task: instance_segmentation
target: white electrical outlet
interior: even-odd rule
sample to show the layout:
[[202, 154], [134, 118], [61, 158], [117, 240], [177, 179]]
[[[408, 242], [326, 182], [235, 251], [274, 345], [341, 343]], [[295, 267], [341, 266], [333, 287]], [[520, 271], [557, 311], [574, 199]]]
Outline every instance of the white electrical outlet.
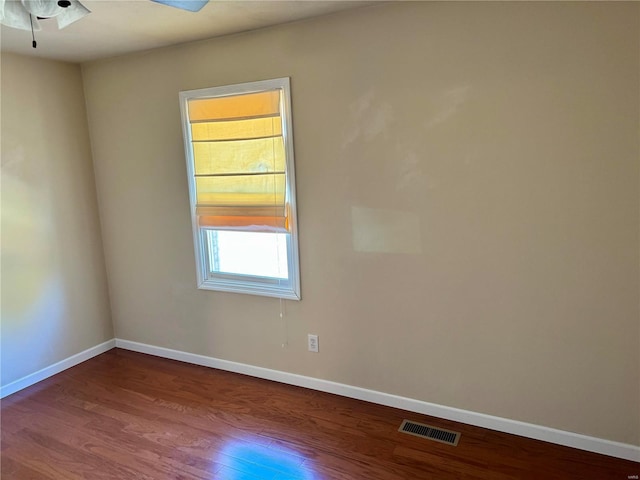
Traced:
[[311, 352], [319, 352], [318, 335], [308, 334], [308, 350]]

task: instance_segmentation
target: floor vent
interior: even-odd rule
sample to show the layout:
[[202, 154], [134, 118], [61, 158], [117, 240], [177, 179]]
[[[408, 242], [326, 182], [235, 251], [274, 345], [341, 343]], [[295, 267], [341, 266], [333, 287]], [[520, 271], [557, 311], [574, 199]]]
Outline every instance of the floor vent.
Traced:
[[461, 434], [460, 433], [447, 430], [406, 420], [405, 419], [398, 430], [401, 432], [428, 439], [454, 446], [457, 446]]

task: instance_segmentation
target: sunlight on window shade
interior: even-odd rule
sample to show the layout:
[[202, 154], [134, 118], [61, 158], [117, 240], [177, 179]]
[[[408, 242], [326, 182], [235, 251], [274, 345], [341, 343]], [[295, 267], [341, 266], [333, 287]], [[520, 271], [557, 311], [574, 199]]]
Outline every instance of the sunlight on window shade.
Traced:
[[261, 226], [263, 230], [267, 231], [271, 230], [279, 232], [288, 230], [287, 218], [280, 216], [262, 216], [250, 217], [244, 216], [240, 217], [228, 216], [199, 216], [197, 224], [201, 227], [214, 227], [220, 230], [235, 230], [241, 227], [247, 227], [242, 230], [250, 230], [250, 225], [257, 225]]
[[200, 226], [255, 231], [261, 227], [266, 231], [287, 231], [288, 225], [286, 202], [286, 169], [284, 140], [282, 136], [282, 120], [280, 114], [280, 90], [232, 96], [189, 100], [188, 104], [193, 147], [196, 193], [196, 212]]
[[196, 175], [205, 175], [236, 173], [261, 173], [284, 172], [285, 168], [285, 162], [284, 145], [282, 137], [268, 138], [244, 140], [205, 142], [194, 142], [195, 171]]
[[274, 117], [258, 118], [230, 121], [222, 121], [199, 123], [193, 123], [191, 126], [193, 141], [204, 141], [227, 140], [244, 139], [266, 137], [278, 135], [282, 135], [282, 127], [279, 115]]
[[352, 241], [354, 251], [363, 252], [418, 254], [422, 252], [421, 244], [420, 223], [418, 215], [414, 213], [383, 209], [376, 209], [361, 207], [351, 207], [352, 225]]
[[285, 177], [283, 173], [279, 175], [251, 176], [224, 176], [202, 177], [196, 178], [197, 198], [198, 207], [239, 206], [238, 215], [241, 211], [240, 207], [253, 207], [258, 206], [271, 207], [284, 206], [285, 186]]
[[190, 122], [221, 120], [240, 119], [280, 115], [280, 90], [271, 91], [224, 97], [218, 97], [207, 99], [197, 99], [189, 100], [188, 106], [189, 112], [189, 118]]

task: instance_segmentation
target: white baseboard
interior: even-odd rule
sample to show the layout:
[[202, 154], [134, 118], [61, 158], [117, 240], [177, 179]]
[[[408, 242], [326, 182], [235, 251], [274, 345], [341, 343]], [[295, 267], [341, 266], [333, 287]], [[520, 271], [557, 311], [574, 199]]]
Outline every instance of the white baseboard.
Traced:
[[3, 398], [25, 388], [63, 371], [111, 349], [116, 346], [116, 340], [112, 339], [103, 343], [90, 348], [69, 357], [45, 368], [0, 387], [0, 398]]
[[166, 358], [237, 373], [357, 399], [485, 428], [615, 457], [640, 462], [640, 447], [522, 422], [435, 404], [325, 380], [224, 360], [126, 340], [115, 339], [116, 347]]

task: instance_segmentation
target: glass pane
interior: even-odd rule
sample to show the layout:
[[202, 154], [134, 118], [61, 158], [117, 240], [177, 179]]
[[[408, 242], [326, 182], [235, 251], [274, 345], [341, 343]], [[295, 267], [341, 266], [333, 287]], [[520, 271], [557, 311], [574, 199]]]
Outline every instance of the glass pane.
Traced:
[[287, 233], [267, 233], [212, 230], [206, 230], [209, 258], [209, 269], [211, 273], [224, 273], [246, 275], [283, 279], [288, 279], [287, 250]]

